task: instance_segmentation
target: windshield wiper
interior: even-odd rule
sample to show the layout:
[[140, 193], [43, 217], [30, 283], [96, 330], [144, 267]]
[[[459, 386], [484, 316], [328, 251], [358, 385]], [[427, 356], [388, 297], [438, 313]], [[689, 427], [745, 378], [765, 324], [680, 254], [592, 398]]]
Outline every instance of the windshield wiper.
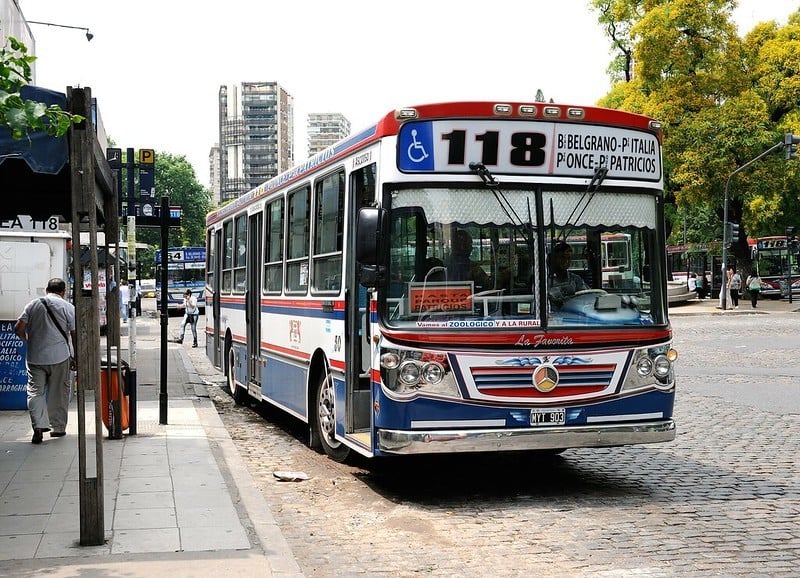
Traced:
[[522, 226], [525, 224], [506, 197], [500, 187], [500, 183], [491, 173], [483, 163], [471, 162], [468, 167], [478, 175], [487, 187], [491, 189], [498, 203], [512, 223], [518, 226]]
[[[562, 233], [564, 241], [574, 229], [575, 225], [579, 221], [591, 202], [595, 194], [599, 189], [608, 174], [608, 167], [601, 166], [596, 168], [586, 190], [576, 204], [569, 216], [565, 224], [565, 228]], [[584, 201], [586, 199], [585, 203], [579, 213], [575, 216], [576, 212]]]
[[483, 163], [470, 162], [468, 166], [473, 171], [480, 177], [486, 186], [492, 188], [499, 187], [500, 184], [486, 167]]

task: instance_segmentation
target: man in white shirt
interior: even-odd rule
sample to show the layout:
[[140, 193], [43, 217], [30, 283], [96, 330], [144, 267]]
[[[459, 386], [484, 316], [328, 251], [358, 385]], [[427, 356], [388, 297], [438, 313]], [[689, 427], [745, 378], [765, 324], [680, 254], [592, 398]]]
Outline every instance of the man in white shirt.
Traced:
[[66, 284], [61, 278], [53, 278], [48, 283], [45, 297], [35, 299], [27, 304], [15, 324], [15, 334], [27, 343], [26, 361], [28, 374], [27, 399], [33, 430], [32, 444], [40, 444], [43, 440], [43, 433], [49, 431], [52, 438], [65, 436], [70, 398], [70, 372], [73, 368], [74, 346], [76, 342], [75, 307], [65, 300]]

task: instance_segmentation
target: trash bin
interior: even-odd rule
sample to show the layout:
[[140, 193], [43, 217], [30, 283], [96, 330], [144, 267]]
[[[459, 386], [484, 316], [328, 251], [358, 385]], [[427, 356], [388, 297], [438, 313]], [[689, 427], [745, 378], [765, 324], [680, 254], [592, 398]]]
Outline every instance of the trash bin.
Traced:
[[129, 402], [127, 388], [127, 383], [129, 368], [129, 364], [122, 359], [121, 366], [118, 365], [116, 358], [112, 357], [110, 365], [104, 356], [101, 360], [101, 398], [102, 418], [111, 439], [121, 439], [123, 430], [129, 429]]

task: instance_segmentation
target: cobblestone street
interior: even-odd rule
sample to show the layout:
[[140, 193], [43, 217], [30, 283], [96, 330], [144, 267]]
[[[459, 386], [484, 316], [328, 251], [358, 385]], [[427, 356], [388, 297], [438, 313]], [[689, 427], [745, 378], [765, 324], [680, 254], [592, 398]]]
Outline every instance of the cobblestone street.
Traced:
[[[222, 377], [205, 363], [209, 392], [306, 576], [532, 576], [664, 576], [685, 575], [758, 576], [798, 575], [800, 559], [800, 367], [796, 359], [800, 339], [797, 335], [797, 312], [766, 315], [710, 315], [673, 317], [679, 380], [675, 414], [679, 432], [675, 443], [599, 450], [569, 450], [557, 458], [516, 454], [422, 458], [366, 464], [337, 464], [305, 446], [305, 426], [267, 407], [239, 408], [221, 387]], [[302, 482], [279, 482], [272, 474], [277, 470], [303, 471], [312, 478]], [[194, 362], [202, 374], [203, 349], [191, 351]]]

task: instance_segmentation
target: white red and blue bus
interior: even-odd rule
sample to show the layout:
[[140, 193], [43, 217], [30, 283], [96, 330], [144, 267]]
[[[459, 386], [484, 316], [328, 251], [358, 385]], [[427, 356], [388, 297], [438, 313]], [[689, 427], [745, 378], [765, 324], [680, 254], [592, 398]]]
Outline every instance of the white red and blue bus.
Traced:
[[[622, 233], [601, 233], [600, 246], [600, 255], [593, 258], [600, 258], [603, 283], [603, 288], [634, 282], [632, 249], [630, 235]], [[590, 262], [592, 255], [587, 252], [588, 247], [585, 237], [571, 236], [566, 240], [573, 250], [573, 257], [570, 269], [584, 277], [590, 269]]]
[[[206, 247], [172, 247], [167, 250], [167, 302], [168, 310], [178, 310], [183, 301], [186, 290], [191, 290], [193, 295], [196, 299], [201, 311], [205, 310], [205, 281]], [[159, 248], [155, 254], [157, 311], [161, 309], [162, 289], [162, 252]]]
[[[666, 271], [660, 124], [648, 118], [615, 110], [536, 103], [461, 102], [417, 106], [393, 111], [371, 126], [252, 190], [207, 216], [207, 355], [224, 372], [236, 402], [266, 401], [309, 424], [310, 443], [340, 461], [352, 451], [367, 456], [486, 451], [539, 450], [555, 452], [574, 447], [604, 447], [674, 440], [675, 353], [667, 314]], [[559, 303], [549, 301], [549, 249], [571, 237], [584, 238], [585, 288]], [[614, 234], [629, 240], [631, 274], [618, 284], [603, 283], [602, 237]], [[454, 238], [467, 230], [472, 238], [471, 261], [483, 270], [478, 279], [460, 279], [452, 272]]]
[[760, 295], [767, 298], [779, 299], [789, 295], [788, 287], [792, 287], [792, 295], [797, 294], [800, 290], [800, 269], [797, 254], [791, 247], [793, 239], [789, 239], [784, 235], [760, 237], [756, 239], [753, 254], [759, 275], [762, 281]]

